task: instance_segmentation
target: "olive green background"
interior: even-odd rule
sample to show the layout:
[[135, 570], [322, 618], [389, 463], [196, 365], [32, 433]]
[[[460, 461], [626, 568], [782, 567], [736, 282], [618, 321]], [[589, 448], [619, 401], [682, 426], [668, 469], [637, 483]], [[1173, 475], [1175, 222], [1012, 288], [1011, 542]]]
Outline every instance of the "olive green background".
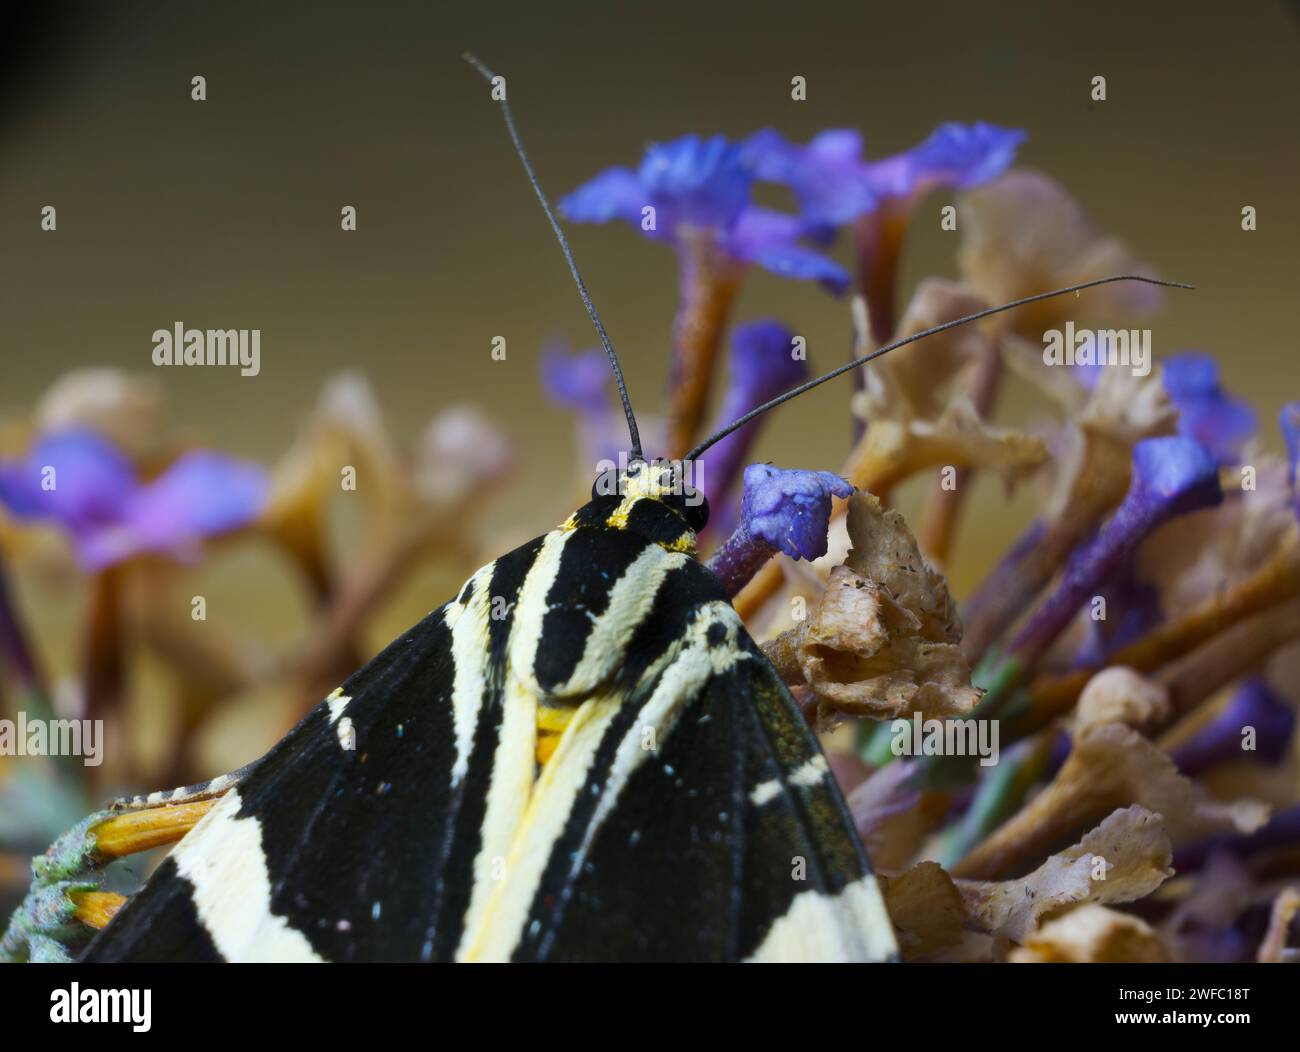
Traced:
[[[280, 4], [276, 3], [41, 5], [8, 27], [0, 117], [0, 301], [3, 305], [1, 410], [19, 413], [68, 367], [100, 364], [150, 371], [151, 331], [173, 323], [262, 329], [262, 375], [179, 368], [165, 372], [172, 417], [226, 450], [270, 463], [288, 444], [327, 376], [360, 368], [372, 379], [396, 433], [409, 438], [437, 409], [462, 400], [480, 404], [519, 435], [525, 471], [487, 516], [490, 530], [545, 528], [572, 491], [550, 464], [569, 463], [570, 421], [538, 396], [537, 347], [549, 336], [592, 344], [590, 327], [483, 84], [457, 57], [468, 47], [508, 76], [511, 98], [543, 182], [556, 197], [609, 164], [637, 162], [646, 143], [693, 131], [739, 135], [768, 124], [799, 140], [824, 127], [855, 125], [865, 130], [872, 157], [914, 145], [939, 121], [984, 119], [1029, 130], [1021, 161], [1063, 180], [1103, 230], [1117, 233], [1165, 275], [1197, 283], [1198, 292], [1174, 295], [1153, 327], [1156, 354], [1197, 346], [1218, 354], [1229, 386], [1257, 400], [1271, 442], [1280, 402], [1300, 394], [1294, 362], [1300, 86], [1295, 9], [1279, 3], [673, 3]], [[635, 404], [650, 412], [662, 392], [676, 289], [675, 254], [622, 227], [572, 227], [573, 245], [627, 369]], [[757, 454], [788, 466], [835, 468], [847, 447], [847, 382], [806, 397], [771, 419]], [[806, 335], [815, 364], [842, 361], [849, 329], [845, 307], [815, 287], [756, 272], [746, 286], [736, 317], [778, 316]], [[1009, 502], [982, 481], [960, 547], [956, 579], [967, 586], [1032, 509], [1032, 491]], [[905, 278], [954, 273], [955, 236], [921, 220], [909, 244]], [[39, 209], [58, 207], [58, 233], [39, 231]], [[357, 206], [359, 232], [342, 233], [338, 210]], [[208, 102], [190, 101], [190, 77], [207, 77]], [[1089, 100], [1091, 76], [1108, 78], [1107, 102]], [[1240, 209], [1257, 207], [1259, 231], [1241, 232]], [[807, 77], [808, 101], [790, 100], [790, 77]], [[492, 336], [508, 338], [507, 362], [489, 359]], [[1015, 389], [1008, 410], [1030, 412], [1027, 392]]]

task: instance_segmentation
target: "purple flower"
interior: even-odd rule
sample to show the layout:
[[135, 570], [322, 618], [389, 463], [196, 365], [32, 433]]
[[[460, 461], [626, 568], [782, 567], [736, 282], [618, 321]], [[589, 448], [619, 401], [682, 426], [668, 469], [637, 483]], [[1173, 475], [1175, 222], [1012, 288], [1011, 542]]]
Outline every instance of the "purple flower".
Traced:
[[710, 560], [709, 566], [731, 595], [735, 595], [768, 558], [779, 551], [795, 559], [816, 559], [826, 554], [833, 497], [848, 497], [853, 491], [851, 484], [829, 472], [779, 469], [767, 464], [752, 464], [745, 470], [741, 522]]
[[1220, 464], [1229, 464], [1238, 461], [1242, 444], [1256, 431], [1256, 416], [1249, 404], [1230, 395], [1220, 386], [1218, 363], [1211, 356], [1198, 352], [1185, 352], [1164, 361], [1163, 380], [1165, 391], [1179, 412], [1179, 432], [1207, 446]]
[[799, 203], [804, 221], [818, 228], [840, 226], [876, 209], [883, 200], [908, 201], [940, 185], [964, 191], [999, 177], [1013, 162], [1018, 145], [1027, 138], [1026, 132], [981, 122], [970, 125], [953, 122], [940, 125], [926, 140], [909, 150], [881, 161], [862, 160], [863, 139], [852, 129], [832, 129], [815, 136], [805, 147], [790, 142], [774, 130], [764, 128], [745, 142], [759, 178], [789, 186]]
[[560, 200], [560, 211], [571, 220], [581, 222], [625, 221], [652, 238], [678, 244], [693, 231], [706, 231], [723, 255], [741, 264], [756, 264], [782, 276], [817, 281], [838, 293], [848, 285], [848, 274], [833, 261], [797, 243], [806, 231], [800, 219], [751, 204], [754, 166], [745, 149], [721, 136], [703, 137], [690, 135], [650, 147], [636, 172], [620, 167], [608, 169]]
[[612, 406], [611, 399], [612, 375], [606, 353], [599, 348], [568, 354], [557, 346], [549, 345], [542, 348], [541, 363], [541, 378], [545, 393], [554, 404], [585, 415], [606, 413]]
[[616, 460], [627, 440], [623, 413], [615, 401], [612, 374], [605, 352], [600, 347], [570, 354], [555, 344], [543, 348], [541, 358], [541, 378], [544, 391], [551, 402], [574, 413], [577, 421], [578, 444], [583, 458], [595, 464], [603, 460]]
[[43, 435], [22, 460], [0, 461], [0, 502], [18, 519], [53, 519], [78, 536], [115, 521], [124, 494], [135, 485], [134, 471], [128, 459], [115, 447], [93, 432], [81, 428]]
[[827, 536], [833, 496], [847, 498], [853, 491], [852, 485], [832, 472], [778, 469], [768, 464], [752, 464], [744, 471], [744, 493], [742, 501], [742, 528], [792, 558], [814, 560], [826, 554], [828, 542]]
[[[738, 326], [733, 333], [728, 384], [718, 414], [717, 425], [723, 426], [794, 386], [807, 377], [806, 358], [794, 356], [795, 335], [789, 328], [774, 320], [761, 320]], [[757, 435], [760, 421], [756, 420], [716, 443], [707, 455], [707, 487], [709, 498], [715, 505], [730, 486]]]
[[[1280, 425], [1287, 451], [1289, 485], [1300, 501], [1300, 493], [1296, 492], [1297, 470], [1300, 465], [1300, 402], [1292, 402], [1285, 405], [1280, 414]], [[1300, 503], [1296, 509], [1300, 513]]]
[[[1221, 763], [1237, 759], [1257, 758], [1270, 765], [1277, 765], [1288, 754], [1296, 723], [1296, 713], [1263, 679], [1253, 678], [1243, 684], [1220, 715], [1171, 752], [1171, 757], [1184, 774], [1194, 777]], [[1242, 734], [1248, 727], [1254, 730], [1254, 752], [1244, 751]]]
[[861, 158], [863, 143], [861, 133], [851, 129], [831, 129], [814, 136], [805, 147], [791, 142], [773, 129], [763, 129], [746, 139], [746, 148], [754, 160], [758, 179], [788, 186], [793, 193], [805, 221], [818, 227], [839, 227], [876, 208], [877, 196], [870, 184], [867, 167]]
[[0, 463], [0, 502], [18, 519], [56, 522], [71, 535], [80, 563], [88, 570], [100, 570], [145, 551], [182, 555], [204, 538], [231, 531], [254, 520], [265, 505], [270, 485], [261, 467], [205, 450], [183, 454], [156, 478], [141, 484], [125, 457], [109, 442], [91, 431], [76, 429], [44, 435], [21, 460]]
[[1185, 436], [1164, 436], [1140, 440], [1133, 449], [1133, 477], [1126, 497], [1096, 537], [1076, 550], [1071, 556], [1060, 585], [1031, 617], [1012, 642], [1010, 650], [1020, 661], [1031, 662], [1047, 649], [1086, 601], [1132, 557], [1139, 544], [1159, 526], [1177, 516], [1218, 504], [1222, 498], [1217, 464], [1205, 446]]
[[888, 198], [904, 198], [918, 196], [939, 185], [967, 191], [997, 178], [1014, 162], [1018, 146], [1027, 139], [1027, 133], [1019, 129], [1010, 129], [984, 122], [969, 124], [949, 122], [942, 124], [921, 143], [907, 151], [870, 165], [870, 183], [877, 196]]
[[1208, 449], [1198, 441], [1181, 436], [1164, 436], [1140, 440], [1133, 448], [1133, 478], [1129, 491], [1115, 518], [1130, 505], [1141, 519], [1150, 522], [1151, 528], [1175, 516], [1218, 504], [1222, 497], [1216, 464]]

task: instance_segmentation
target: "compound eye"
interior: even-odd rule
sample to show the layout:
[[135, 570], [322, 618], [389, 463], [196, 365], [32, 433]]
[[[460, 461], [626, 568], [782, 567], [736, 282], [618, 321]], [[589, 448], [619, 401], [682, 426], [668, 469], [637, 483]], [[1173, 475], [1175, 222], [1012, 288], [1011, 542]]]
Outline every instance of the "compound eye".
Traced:
[[618, 495], [619, 485], [619, 473], [616, 466], [612, 466], [598, 473], [592, 487], [591, 494], [592, 500]]
[[687, 487], [685, 491], [685, 502], [683, 510], [687, 523], [697, 534], [703, 530], [709, 521], [709, 505], [703, 492], [693, 487]]

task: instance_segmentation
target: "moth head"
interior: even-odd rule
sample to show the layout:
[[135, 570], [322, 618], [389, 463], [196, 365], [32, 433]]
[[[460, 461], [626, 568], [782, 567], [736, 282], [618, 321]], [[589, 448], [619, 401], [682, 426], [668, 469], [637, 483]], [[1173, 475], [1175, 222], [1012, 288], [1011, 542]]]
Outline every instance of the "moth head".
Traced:
[[667, 509], [695, 533], [703, 529], [709, 518], [708, 502], [700, 485], [700, 463], [634, 457], [619, 465], [604, 463], [593, 485], [592, 494], [593, 501], [617, 499], [609, 524], [626, 528], [631, 508], [642, 501], [651, 501]]

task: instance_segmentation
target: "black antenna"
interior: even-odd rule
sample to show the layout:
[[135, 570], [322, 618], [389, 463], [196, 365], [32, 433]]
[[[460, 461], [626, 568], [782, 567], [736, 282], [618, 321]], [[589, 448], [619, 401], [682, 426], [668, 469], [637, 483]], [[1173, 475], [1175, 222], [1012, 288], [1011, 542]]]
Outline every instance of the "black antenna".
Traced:
[[700, 443], [684, 456], [683, 460], [693, 460], [714, 444], [764, 413], [822, 384], [898, 348], [955, 327], [996, 314], [1042, 300], [1118, 281], [1135, 281], [1172, 288], [1193, 289], [1193, 285], [1138, 275], [1117, 275], [1093, 280], [1051, 291], [1028, 296], [999, 306], [989, 308], [946, 322], [877, 349], [790, 390], [753, 409]]
[[[628, 425], [633, 459], [643, 459], [639, 434], [622, 371], [616, 354], [580, 273], [568, 243], [551, 205], [542, 188], [527, 155], [518, 132], [508, 103], [504, 95], [499, 101], [508, 131], [523, 167], [557, 238], [583, 302], [601, 341], [614, 374], [619, 395]], [[490, 83], [496, 76], [473, 54], [466, 52], [462, 56]]]

